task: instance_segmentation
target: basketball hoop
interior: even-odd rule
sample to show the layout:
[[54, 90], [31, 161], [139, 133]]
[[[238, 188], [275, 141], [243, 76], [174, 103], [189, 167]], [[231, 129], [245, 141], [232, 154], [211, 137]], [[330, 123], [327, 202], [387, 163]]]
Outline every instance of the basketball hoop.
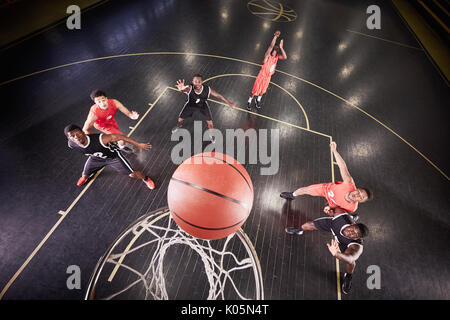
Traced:
[[[148, 213], [137, 220], [122, 232], [99, 261], [90, 279], [85, 299], [137, 299], [146, 300], [191, 299], [226, 300], [230, 299], [257, 300], [264, 299], [262, 275], [258, 258], [252, 244], [244, 232], [240, 229], [226, 238], [217, 240], [202, 240], [191, 236], [180, 229], [172, 219], [168, 206]], [[183, 283], [195, 283], [192, 287], [183, 287]]]

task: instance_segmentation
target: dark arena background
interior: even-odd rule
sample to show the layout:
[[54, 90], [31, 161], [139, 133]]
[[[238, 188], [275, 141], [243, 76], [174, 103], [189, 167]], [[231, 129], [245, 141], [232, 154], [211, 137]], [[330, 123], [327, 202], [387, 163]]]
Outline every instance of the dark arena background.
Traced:
[[[450, 300], [450, 244], [449, 72], [449, 2], [445, 0], [404, 1], [328, 0], [60, 0], [1, 0], [0, 5], [1, 28], [0, 51], [1, 140], [0, 199], [0, 300], [167, 299], [171, 300], [240, 299], [291, 300]], [[226, 144], [226, 133], [237, 130], [257, 132], [254, 141], [248, 136], [240, 141], [245, 150], [243, 165], [251, 178], [254, 194], [252, 209], [238, 233], [228, 239], [205, 241], [183, 234], [169, 216], [168, 185], [179, 164], [173, 161], [173, 150], [180, 146], [171, 134], [187, 97], [176, 88], [179, 78], [190, 84], [195, 74], [201, 74], [205, 84], [237, 106], [233, 108], [211, 94], [208, 101], [215, 127], [224, 136], [213, 144], [208, 139], [206, 123], [198, 112], [184, 122], [182, 128], [192, 134], [191, 149], [182, 155], [183, 159], [220, 145], [222, 152], [236, 157], [240, 139], [232, 148]], [[281, 198], [280, 193], [316, 184], [343, 180], [338, 162], [329, 146], [333, 140], [357, 186], [371, 189], [374, 200], [358, 204], [357, 221], [370, 229], [355, 267], [349, 292], [342, 292], [346, 264], [334, 257], [327, 246], [335, 238], [328, 232], [306, 231], [301, 235], [289, 234], [284, 230], [325, 216], [326, 198], [303, 195], [292, 201]], [[93, 103], [89, 95], [95, 88], [140, 114], [136, 121], [119, 112], [114, 116], [122, 133], [139, 142], [150, 142], [151, 150], [124, 154], [131, 164], [155, 181], [154, 191], [107, 166], [81, 186], [76, 186], [87, 157], [68, 147], [63, 128], [72, 123], [82, 127]], [[266, 53], [277, 29], [288, 59], [279, 59], [259, 108], [246, 106]], [[262, 174], [271, 165], [276, 171]], [[193, 134], [201, 124], [199, 137]]]

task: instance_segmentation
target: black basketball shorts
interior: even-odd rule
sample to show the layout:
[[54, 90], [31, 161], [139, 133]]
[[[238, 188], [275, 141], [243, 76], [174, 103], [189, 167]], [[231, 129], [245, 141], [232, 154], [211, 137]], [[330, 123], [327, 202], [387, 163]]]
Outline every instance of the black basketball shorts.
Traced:
[[212, 121], [212, 115], [210, 110], [209, 105], [201, 106], [195, 106], [188, 104], [186, 104], [183, 108], [179, 115], [179, 118], [185, 119], [190, 117], [192, 116], [194, 112], [198, 112], [205, 121]]
[[83, 174], [84, 176], [88, 176], [106, 166], [110, 166], [112, 167], [121, 174], [129, 175], [134, 171], [131, 165], [125, 157], [117, 150], [118, 157], [110, 159], [112, 158], [103, 159], [96, 157], [90, 156], [86, 162], [84, 167]]

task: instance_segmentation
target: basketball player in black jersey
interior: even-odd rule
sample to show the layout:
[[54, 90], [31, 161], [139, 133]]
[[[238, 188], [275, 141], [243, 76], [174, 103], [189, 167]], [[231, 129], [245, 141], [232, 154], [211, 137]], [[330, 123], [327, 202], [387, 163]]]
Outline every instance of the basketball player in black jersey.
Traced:
[[339, 207], [330, 209], [330, 208], [324, 210], [330, 217], [319, 218], [313, 221], [308, 221], [300, 227], [290, 227], [286, 228], [286, 233], [293, 234], [302, 235], [304, 231], [309, 231], [318, 230], [332, 233], [335, 239], [331, 240], [331, 244], [327, 244], [330, 253], [339, 260], [345, 263], [346, 272], [344, 276], [342, 287], [342, 291], [346, 294], [350, 291], [353, 272], [356, 266], [356, 261], [363, 252], [363, 242], [362, 238], [368, 236], [368, 228], [364, 224], [358, 223], [354, 223], [352, 216], [347, 213], [344, 209]]
[[[207, 100], [211, 94], [212, 95], [221, 100], [227, 104], [232, 108], [236, 108], [236, 104], [232, 103], [220, 94], [208, 86], [202, 84], [203, 82], [203, 77], [199, 74], [195, 74], [191, 85], [185, 85], [185, 80], [178, 80], [177, 85], [178, 91], [188, 94], [188, 99], [179, 115], [177, 126], [172, 129], [172, 133], [182, 126], [183, 121], [187, 118], [191, 117], [194, 112], [198, 111], [206, 122], [210, 131], [214, 128], [210, 109]], [[210, 133], [211, 140], [214, 144], [215, 140], [214, 137]]]
[[140, 150], [149, 150], [152, 146], [148, 143], [139, 143], [132, 139], [123, 135], [117, 134], [85, 134], [81, 128], [73, 124], [65, 127], [64, 132], [69, 141], [67, 146], [84, 154], [89, 157], [85, 164], [82, 175], [77, 183], [78, 187], [84, 184], [97, 171], [106, 166], [111, 166], [117, 171], [122, 174], [127, 174], [132, 178], [142, 179], [149, 189], [155, 189], [155, 184], [150, 178], [139, 171], [135, 171], [127, 160], [122, 154], [119, 146], [117, 142], [122, 140], [135, 146]]

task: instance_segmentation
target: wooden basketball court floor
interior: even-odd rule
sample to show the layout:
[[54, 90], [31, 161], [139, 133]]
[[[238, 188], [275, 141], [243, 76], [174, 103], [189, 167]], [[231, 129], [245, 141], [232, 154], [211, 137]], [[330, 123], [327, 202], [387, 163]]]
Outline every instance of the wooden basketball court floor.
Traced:
[[[121, 231], [140, 216], [167, 205], [167, 186], [176, 166], [170, 159], [170, 151], [176, 143], [169, 139], [186, 96], [173, 90], [177, 79], [190, 80], [194, 73], [202, 73], [208, 85], [239, 106], [234, 111], [221, 104], [210, 102], [216, 129], [278, 129], [280, 133], [279, 170], [274, 176], [260, 175], [261, 165], [245, 164], [254, 184], [255, 198], [251, 214], [242, 228], [254, 246], [262, 271], [265, 299], [450, 299], [449, 244], [450, 238], [448, 124], [449, 87], [389, 1], [378, 2], [382, 13], [382, 30], [371, 31], [365, 27], [366, 9], [373, 1], [290, 1], [283, 3], [296, 12], [297, 18], [291, 22], [270, 21], [250, 12], [248, 1], [173, 1], [110, 1], [83, 13], [81, 31], [68, 31], [63, 23], [1, 52], [0, 92], [3, 103], [0, 131], [3, 149], [1, 158], [0, 290], [2, 299], [83, 299], [90, 276], [98, 260]], [[357, 184], [374, 189], [375, 199], [359, 206], [360, 221], [370, 227], [370, 236], [365, 240], [364, 251], [357, 263], [351, 293], [344, 296], [338, 286], [344, 268], [329, 254], [326, 244], [331, 238], [329, 234], [310, 232], [300, 237], [287, 235], [283, 228], [323, 216], [324, 199], [305, 197], [296, 199], [289, 208], [279, 194], [306, 185], [340, 179], [338, 167], [332, 162], [329, 146], [331, 140], [335, 141]], [[97, 87], [141, 115], [139, 124], [119, 114], [115, 117], [121, 129], [135, 140], [153, 144], [152, 150], [130, 157], [131, 161], [155, 180], [158, 189], [150, 191], [141, 183], [106, 169], [87, 187], [75, 186], [86, 158], [68, 149], [62, 129], [69, 123], [83, 124], [91, 104], [88, 93]], [[248, 96], [273, 33], [280, 29], [289, 60], [279, 62], [261, 110], [249, 112], [245, 109]], [[68, 290], [66, 284], [70, 264], [81, 268], [81, 289]], [[367, 267], [377, 265], [381, 272], [381, 289], [367, 288]], [[197, 286], [203, 274], [185, 275], [180, 293], [201, 291]], [[185, 127], [193, 132], [193, 122], [189, 119]], [[183, 255], [183, 264], [189, 265], [189, 256]]]

